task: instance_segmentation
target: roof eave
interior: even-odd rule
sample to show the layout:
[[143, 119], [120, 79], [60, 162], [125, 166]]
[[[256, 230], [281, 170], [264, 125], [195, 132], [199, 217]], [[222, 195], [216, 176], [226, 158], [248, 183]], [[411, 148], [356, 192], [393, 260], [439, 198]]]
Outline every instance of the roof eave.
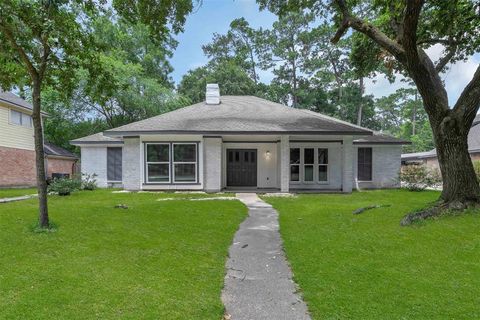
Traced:
[[[12, 107], [15, 107], [23, 110], [28, 111], [33, 113], [33, 108], [29, 108], [16, 103], [10, 101], [5, 99], [0, 98], [0, 101]], [[47, 112], [41, 111], [41, 115], [45, 117], [47, 117], [49, 116]]]
[[385, 141], [379, 142], [381, 141], [373, 142], [362, 141], [356, 142], [354, 140], [353, 144], [360, 145], [410, 145], [413, 143], [409, 141]]
[[112, 137], [131, 136], [147, 135], [156, 134], [196, 134], [207, 135], [211, 134], [216, 135], [253, 135], [251, 134], [260, 135], [270, 135], [275, 134], [280, 135], [284, 134], [293, 135], [356, 135], [356, 136], [360, 135], [369, 136], [373, 135], [373, 132], [365, 130], [360, 131], [289, 131], [213, 131], [191, 130], [146, 130], [124, 131], [105, 131], [103, 135]]
[[110, 144], [119, 145], [117, 144], [123, 145], [123, 141], [75, 141], [73, 140], [68, 142], [72, 145], [78, 146], [87, 145], [112, 145]]
[[48, 158], [57, 159], [74, 160], [78, 160], [79, 158], [78, 156], [74, 156], [60, 155], [46, 154], [44, 155]]

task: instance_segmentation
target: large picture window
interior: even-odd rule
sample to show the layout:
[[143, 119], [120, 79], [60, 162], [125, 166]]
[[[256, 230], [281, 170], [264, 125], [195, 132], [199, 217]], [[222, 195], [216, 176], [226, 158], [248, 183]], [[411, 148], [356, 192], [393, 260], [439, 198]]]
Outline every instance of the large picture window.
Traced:
[[328, 148], [300, 147], [298, 148], [290, 148], [290, 182], [315, 183], [328, 183], [328, 175], [329, 155]]
[[357, 172], [357, 177], [359, 181], [371, 181], [372, 179], [372, 148], [358, 148]]
[[170, 144], [146, 144], [146, 177], [148, 183], [166, 183], [170, 182]]
[[174, 143], [173, 145], [174, 155], [173, 159], [174, 173], [174, 182], [196, 182], [197, 153], [197, 144], [180, 144]]
[[146, 183], [196, 183], [197, 181], [198, 160], [196, 143], [146, 143]]

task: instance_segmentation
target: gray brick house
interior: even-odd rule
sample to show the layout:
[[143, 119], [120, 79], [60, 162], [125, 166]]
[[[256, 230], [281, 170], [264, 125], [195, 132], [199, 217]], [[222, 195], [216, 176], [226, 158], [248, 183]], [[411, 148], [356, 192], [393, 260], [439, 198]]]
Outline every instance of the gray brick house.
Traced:
[[276, 190], [284, 192], [306, 190], [316, 191], [327, 190], [349, 192], [356, 188], [386, 188], [397, 187], [402, 145], [407, 142], [311, 111], [293, 108], [252, 96], [220, 96], [218, 85], [207, 85], [206, 101], [144, 120], [71, 141], [71, 143], [81, 147], [82, 173], [97, 173], [100, 186], [120, 186], [129, 190], [202, 190], [210, 192], [224, 190]]

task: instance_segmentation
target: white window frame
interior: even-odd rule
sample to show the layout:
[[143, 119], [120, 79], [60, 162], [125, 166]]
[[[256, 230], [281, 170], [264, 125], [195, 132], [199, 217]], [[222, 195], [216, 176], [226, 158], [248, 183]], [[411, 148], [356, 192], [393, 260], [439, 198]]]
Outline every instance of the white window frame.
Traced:
[[[318, 157], [318, 149], [327, 149], [330, 155], [330, 148], [327, 146], [312, 144], [313, 145], [290, 146], [290, 149], [300, 149], [300, 164], [290, 164], [290, 166], [294, 165], [300, 167], [299, 174], [299, 180], [297, 181], [291, 180], [291, 175], [289, 178], [289, 182], [293, 184], [302, 185], [326, 185], [330, 184], [330, 177], [329, 162], [325, 165], [319, 164]], [[314, 149], [314, 164], [305, 164], [305, 149]], [[327, 180], [323, 181], [319, 180], [319, 165], [327, 166]], [[313, 181], [305, 181], [305, 166], [313, 166]], [[291, 174], [291, 171], [288, 173]]]
[[[358, 182], [373, 182], [374, 179], [373, 178], [374, 171], [373, 170], [373, 164], [374, 150], [372, 146], [359, 146], [357, 149], [356, 160], [357, 164], [356, 173], [356, 178]], [[359, 177], [359, 172], [358, 168], [359, 160], [358, 153], [359, 155], [359, 149], [371, 149], [371, 160], [370, 164], [371, 174], [371, 179], [369, 180], [360, 180]]]
[[[315, 153], [316, 151], [316, 159], [315, 159], [317, 163], [316, 167], [317, 169], [317, 182], [323, 184], [328, 183], [329, 181], [329, 155], [330, 153], [329, 148], [325, 147], [317, 147]], [[318, 155], [319, 157], [319, 150], [322, 149], [328, 150], [327, 151], [327, 163], [325, 164], [321, 164], [320, 165]], [[320, 180], [320, 173], [319, 175], [320, 169], [319, 171], [320, 166], [323, 166], [327, 168], [326, 173], [327, 179], [325, 180]]]
[[[298, 183], [302, 182], [302, 178], [301, 176], [302, 172], [301, 168], [302, 164], [302, 148], [298, 147], [290, 147], [289, 154], [290, 156], [291, 152], [291, 149], [299, 149], [299, 160], [300, 162], [296, 164], [292, 164], [289, 160], [289, 181], [294, 183]], [[298, 168], [298, 173], [299, 179], [297, 180], [292, 180], [291, 175], [291, 167], [293, 166], [297, 166]]]
[[[170, 167], [171, 165], [171, 171], [173, 179], [173, 183], [178, 184], [187, 184], [198, 183], [198, 145], [197, 143], [187, 142], [174, 142], [173, 144], [172, 142], [171, 153], [171, 162]], [[195, 147], [195, 157], [196, 161], [195, 162], [191, 162], [175, 161], [174, 157], [175, 153], [174, 151], [175, 145], [194, 145]], [[175, 172], [175, 165], [177, 164], [194, 164], [195, 166], [195, 179], [192, 181], [176, 181]]]
[[[170, 143], [160, 142], [156, 143], [145, 143], [145, 179], [147, 184], [170, 184], [172, 179], [171, 180], [172, 174], [171, 162], [172, 154], [172, 148]], [[154, 162], [149, 162], [148, 159], [148, 146], [150, 145], [164, 145], [168, 146], [169, 153], [169, 157], [168, 161]], [[149, 178], [148, 165], [151, 164], [167, 164], [169, 168], [168, 181], [150, 181]]]
[[[110, 183], [121, 183], [123, 180], [123, 147], [108, 147], [106, 148], [107, 150], [107, 182]], [[111, 148], [117, 148], [121, 149], [122, 157], [122, 169], [121, 173], [122, 177], [122, 180], [109, 180], [108, 177], [108, 149]]]
[[[10, 109], [9, 118], [9, 122], [11, 125], [22, 126], [28, 128], [32, 128], [33, 126], [31, 115], [29, 115], [25, 113], [14, 109]], [[11, 120], [13, 119], [12, 114], [14, 111], [20, 115], [20, 123], [15, 123]], [[28, 122], [24, 123], [26, 120], [23, 119], [28, 119]]]
[[[316, 173], [316, 155], [317, 155], [315, 147], [311, 147], [307, 146], [309, 147], [302, 147], [301, 150], [301, 159], [302, 171], [302, 183], [307, 184], [311, 184], [315, 183], [318, 179], [316, 179], [317, 174]], [[305, 149], [313, 149], [313, 163], [305, 163]], [[306, 180], [305, 177], [305, 170], [306, 166], [311, 166], [313, 171], [312, 174], [312, 180]]]

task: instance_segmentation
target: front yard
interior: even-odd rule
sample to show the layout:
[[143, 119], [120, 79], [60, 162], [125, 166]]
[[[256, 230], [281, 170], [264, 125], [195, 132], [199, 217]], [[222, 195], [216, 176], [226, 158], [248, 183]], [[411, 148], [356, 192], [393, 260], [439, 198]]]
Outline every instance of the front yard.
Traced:
[[[58, 228], [54, 233], [34, 233], [32, 226], [36, 219], [37, 198], [0, 205], [0, 319], [7, 319], [147, 319], [221, 319], [224, 310], [220, 297], [224, 277], [227, 252], [235, 232], [248, 211], [239, 201], [185, 201], [184, 198], [213, 197], [199, 194], [145, 193], [114, 193], [110, 190], [76, 192], [69, 197], [49, 196], [51, 218]], [[480, 214], [472, 212], [459, 217], [444, 217], [408, 227], [401, 227], [398, 222], [405, 213], [421, 208], [438, 197], [438, 192], [428, 191], [415, 193], [402, 190], [355, 192], [350, 195], [301, 195], [295, 198], [264, 198], [280, 212], [280, 227], [287, 255], [298, 283], [314, 319], [480, 319]], [[391, 205], [352, 215], [355, 209], [375, 204]], [[155, 201], [161, 198], [182, 198], [174, 201]], [[116, 204], [125, 204], [129, 209], [114, 209]]]
[[16, 188], [14, 189], [0, 189], [0, 199], [5, 198], [17, 197], [22, 196], [36, 194], [38, 189], [34, 188]]
[[[480, 214], [472, 213], [457, 217], [445, 217], [409, 227], [402, 227], [398, 224], [405, 213], [421, 208], [438, 197], [438, 192], [410, 192], [402, 190], [357, 192], [350, 195], [301, 195], [297, 198], [264, 198], [280, 212], [280, 226], [286, 252], [295, 276], [314, 319], [480, 319]], [[366, 211], [359, 215], [351, 214], [355, 209], [376, 204], [387, 204], [392, 206]]]
[[[49, 196], [51, 218], [59, 228], [56, 232], [47, 234], [33, 233], [30, 227], [36, 220], [37, 199], [0, 205], [0, 319], [178, 319], [220, 319], [223, 313], [223, 306], [220, 297], [225, 271], [226, 253], [239, 224], [246, 216], [246, 208], [237, 201], [155, 201], [162, 197], [202, 197], [195, 194], [188, 195], [148, 193], [133, 194], [125, 193], [115, 194], [110, 190], [76, 192], [69, 197]], [[126, 204], [129, 209], [113, 209], [116, 204]]]

